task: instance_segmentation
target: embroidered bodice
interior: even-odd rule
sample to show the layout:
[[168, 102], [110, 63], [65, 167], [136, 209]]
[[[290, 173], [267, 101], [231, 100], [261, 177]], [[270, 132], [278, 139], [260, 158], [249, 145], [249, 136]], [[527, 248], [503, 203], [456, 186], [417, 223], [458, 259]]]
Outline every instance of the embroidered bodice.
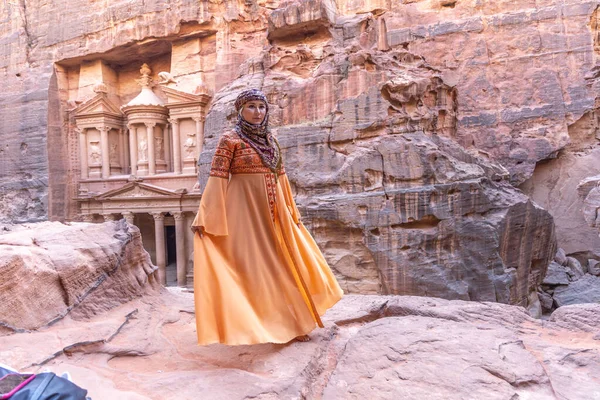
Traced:
[[[271, 170], [265, 166], [257, 152], [240, 138], [234, 131], [228, 131], [222, 134], [216, 149], [211, 165], [210, 176], [218, 177], [228, 179], [230, 174], [249, 174], [253, 173], [272, 174]], [[281, 175], [285, 173], [283, 165], [279, 174]]]

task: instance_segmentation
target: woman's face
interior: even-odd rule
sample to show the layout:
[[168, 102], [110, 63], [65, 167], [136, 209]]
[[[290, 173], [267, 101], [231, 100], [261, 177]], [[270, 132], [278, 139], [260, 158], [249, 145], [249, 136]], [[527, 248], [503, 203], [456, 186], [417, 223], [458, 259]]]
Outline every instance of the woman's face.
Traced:
[[262, 123], [265, 117], [266, 113], [266, 104], [262, 101], [256, 100], [246, 102], [242, 109], [242, 118], [249, 123], [254, 124], [258, 124]]

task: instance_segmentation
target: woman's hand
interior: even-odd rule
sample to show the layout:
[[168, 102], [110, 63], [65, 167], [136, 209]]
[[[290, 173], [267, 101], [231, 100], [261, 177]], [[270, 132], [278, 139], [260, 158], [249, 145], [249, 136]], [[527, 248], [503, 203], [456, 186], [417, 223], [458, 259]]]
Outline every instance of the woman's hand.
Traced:
[[191, 228], [192, 232], [194, 233], [198, 233], [201, 239], [204, 235], [204, 227], [200, 226], [196, 226], [192, 225]]

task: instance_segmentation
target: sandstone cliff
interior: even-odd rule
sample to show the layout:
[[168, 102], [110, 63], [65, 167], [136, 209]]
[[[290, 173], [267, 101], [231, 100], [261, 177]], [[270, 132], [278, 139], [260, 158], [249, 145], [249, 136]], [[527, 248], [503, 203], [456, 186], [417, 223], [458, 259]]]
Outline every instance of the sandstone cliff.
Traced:
[[[205, 127], [207, 137], [201, 161], [204, 173], [220, 131], [232, 123], [230, 102], [240, 90], [252, 85], [268, 92], [278, 136], [285, 148], [287, 164], [306, 222], [310, 226], [349, 292], [424, 294], [461, 299], [495, 300], [538, 307], [535, 293], [555, 252], [555, 237], [568, 254], [600, 248], [597, 230], [585, 223], [582, 200], [574, 190], [582, 179], [600, 173], [596, 113], [598, 36], [597, 1], [490, 2], [422, 0], [406, 1], [366, 0], [335, 2], [326, 0], [260, 1], [94, 2], [0, 2], [0, 74], [6, 83], [0, 102], [0, 219], [19, 222], [47, 218], [64, 219], [73, 214], [74, 189], [69, 162], [67, 104], [70, 92], [88, 93], [92, 86], [75, 88], [61, 71], [79, 62], [98, 58], [124, 69], [150, 59], [163, 59], [183, 38], [196, 36], [202, 39], [200, 66], [185, 57], [171, 59], [171, 72], [184, 82], [186, 77], [197, 73], [216, 96]], [[551, 211], [551, 216], [510, 185], [518, 185], [537, 202]]]

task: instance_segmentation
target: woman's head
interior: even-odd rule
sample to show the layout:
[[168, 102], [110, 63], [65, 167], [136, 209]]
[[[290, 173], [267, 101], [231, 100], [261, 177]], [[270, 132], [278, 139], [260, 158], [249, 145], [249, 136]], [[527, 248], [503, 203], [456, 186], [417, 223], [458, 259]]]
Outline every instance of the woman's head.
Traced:
[[266, 121], [266, 117], [268, 113], [268, 105], [266, 97], [260, 90], [254, 89], [250, 89], [239, 94], [235, 102], [235, 106], [236, 110], [243, 120], [254, 125], [259, 125]]
[[275, 173], [279, 173], [281, 166], [281, 158], [279, 145], [268, 128], [269, 112], [267, 98], [260, 90], [252, 89], [243, 92], [239, 94], [235, 102], [235, 108], [238, 114], [238, 119], [234, 129], [242, 139], [257, 152], [263, 163], [266, 166]]

